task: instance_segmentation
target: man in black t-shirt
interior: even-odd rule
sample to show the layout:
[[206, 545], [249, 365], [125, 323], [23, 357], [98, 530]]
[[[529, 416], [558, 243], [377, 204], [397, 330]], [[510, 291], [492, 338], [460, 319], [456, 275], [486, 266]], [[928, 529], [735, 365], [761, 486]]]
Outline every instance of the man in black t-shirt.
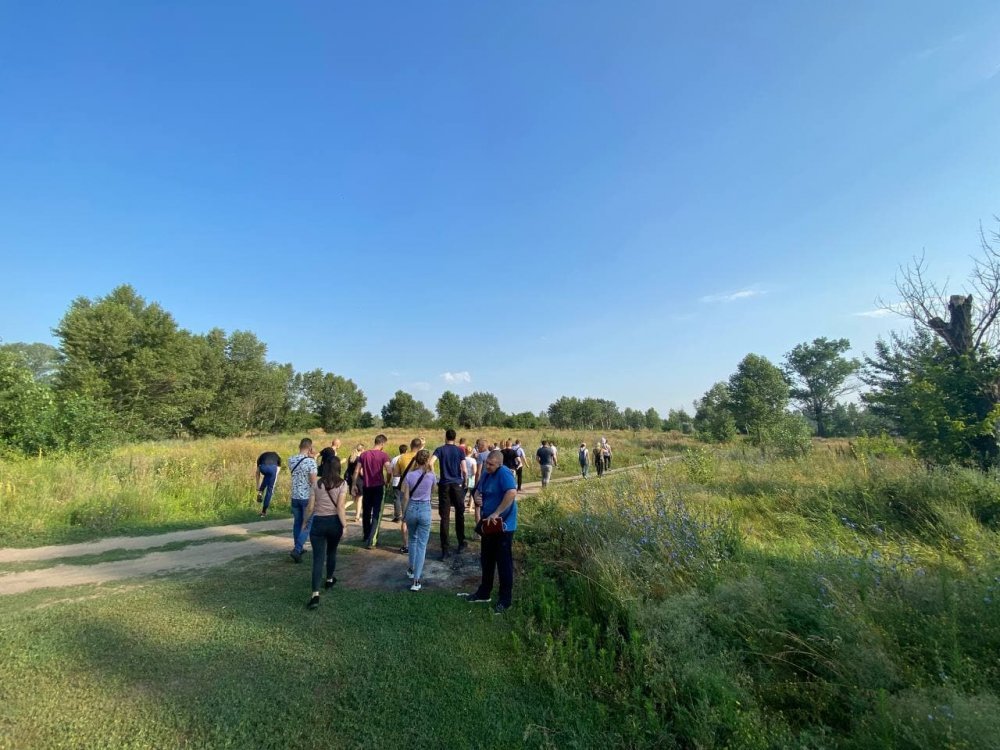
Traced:
[[275, 484], [281, 465], [281, 458], [276, 452], [268, 451], [263, 453], [258, 457], [256, 472], [257, 502], [262, 503], [262, 509], [259, 515], [262, 518], [266, 517], [273, 493]]

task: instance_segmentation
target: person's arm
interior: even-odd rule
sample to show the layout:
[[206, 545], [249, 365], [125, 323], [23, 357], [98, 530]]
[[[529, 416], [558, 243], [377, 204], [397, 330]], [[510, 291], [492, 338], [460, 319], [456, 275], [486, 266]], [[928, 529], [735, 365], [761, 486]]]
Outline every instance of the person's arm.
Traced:
[[317, 488], [317, 484], [314, 473], [311, 477], [309, 500], [305, 511], [304, 518], [306, 519], [310, 518], [314, 511]]
[[391, 480], [393, 468], [392, 465], [391, 460], [389, 460], [384, 463], [383, 468], [383, 475], [384, 473], [383, 482], [387, 485], [391, 485]]
[[402, 514], [405, 519], [406, 509], [407, 509], [410, 497], [410, 488], [409, 483], [404, 480], [401, 482], [402, 492]]
[[509, 509], [516, 499], [516, 489], [510, 489], [505, 494], [500, 504], [497, 508], [487, 519], [493, 519], [497, 518]]
[[255, 473], [255, 488], [259, 491], [261, 487], [261, 478], [262, 476], [259, 465], [257, 465]]
[[347, 490], [347, 483], [343, 481], [338, 489], [339, 491], [337, 502], [337, 514], [343, 528], [346, 529], [347, 523], [345, 506], [348, 493]]
[[468, 475], [468, 470], [465, 458], [463, 458], [460, 463], [460, 468], [463, 486], [467, 485]]

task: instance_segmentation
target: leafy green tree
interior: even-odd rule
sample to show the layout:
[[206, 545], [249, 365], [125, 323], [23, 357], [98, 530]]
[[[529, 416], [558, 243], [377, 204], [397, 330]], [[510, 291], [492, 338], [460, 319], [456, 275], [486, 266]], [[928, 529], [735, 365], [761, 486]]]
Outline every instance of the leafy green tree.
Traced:
[[856, 359], [849, 359], [842, 356], [851, 347], [847, 338], [832, 340], [821, 336], [810, 343], [797, 344], [785, 357], [785, 373], [791, 384], [790, 395], [801, 407], [805, 416], [816, 424], [817, 434], [821, 437], [830, 436], [830, 414], [840, 397], [853, 390], [848, 380], [858, 369], [861, 363]]
[[83, 297], [75, 300], [55, 330], [65, 359], [56, 376], [56, 391], [87, 396], [100, 404], [115, 419], [115, 429], [127, 436], [137, 438], [156, 438], [182, 434], [198, 393], [193, 386], [200, 371], [200, 347], [190, 334], [178, 328], [173, 318], [156, 303], [148, 304], [128, 285], [118, 287], [107, 296], [93, 301]]
[[733, 439], [737, 433], [735, 421], [731, 408], [731, 400], [729, 386], [724, 382], [720, 382], [713, 385], [703, 396], [700, 400], [695, 401], [694, 405], [696, 412], [692, 422], [698, 438], [710, 442], [727, 442]]
[[997, 464], [1000, 457], [996, 436], [1000, 423], [1000, 409], [993, 394], [1000, 380], [1000, 361], [985, 350], [960, 354], [926, 330], [919, 328], [911, 338], [892, 333], [889, 339], [877, 341], [875, 355], [865, 358], [862, 379], [872, 389], [861, 396], [874, 413], [891, 421], [900, 433], [912, 443], [921, 457], [933, 463], [957, 463], [986, 469]]
[[563, 396], [548, 406], [547, 414], [551, 426], [561, 429], [573, 428], [578, 426], [577, 422], [580, 409], [580, 399], [573, 397], [569, 397]]
[[22, 356], [25, 364], [32, 373], [35, 380], [41, 383], [50, 384], [53, 380], [61, 360], [60, 352], [57, 348], [45, 343], [30, 343], [15, 342], [8, 344], [0, 345], [0, 350], [11, 352]]
[[469, 427], [494, 426], [502, 426], [505, 416], [500, 408], [498, 400], [494, 394], [487, 392], [475, 392], [462, 398], [462, 407], [460, 417], [461, 423]]
[[376, 425], [376, 417], [369, 411], [364, 411], [359, 420], [357, 427], [361, 429], [368, 429], [381, 425]]
[[0, 350], [0, 447], [23, 453], [35, 453], [53, 447], [51, 424], [54, 408], [54, 400], [50, 389], [36, 381], [22, 354], [16, 351]]
[[652, 430], [660, 430], [662, 427], [662, 420], [659, 414], [655, 408], [651, 407], [645, 413], [644, 418], [645, 428]]
[[450, 390], [446, 390], [439, 398], [436, 404], [436, 409], [438, 421], [442, 427], [457, 427], [460, 423], [462, 411], [462, 401], [460, 397]]
[[664, 420], [662, 428], [665, 432], [672, 430], [684, 433], [690, 432], [692, 428], [694, 420], [684, 409], [676, 410], [671, 408], [668, 413], [668, 417]]
[[531, 412], [523, 412], [507, 416], [503, 426], [512, 429], [537, 429], [542, 426], [539, 417]]
[[645, 420], [643, 412], [628, 407], [622, 411], [621, 417], [626, 427], [631, 430], [636, 431], [642, 429], [645, 425]]
[[303, 374], [301, 380], [302, 394], [309, 411], [316, 419], [321, 427], [327, 431], [337, 431], [348, 430], [359, 426], [367, 400], [364, 394], [351, 379], [317, 369]]
[[763, 447], [765, 443], [765, 432], [779, 421], [787, 408], [789, 400], [789, 388], [782, 371], [764, 357], [749, 353], [740, 363], [729, 381], [730, 407], [738, 426], [746, 431], [753, 444]]
[[385, 427], [407, 427], [428, 426], [433, 422], [433, 415], [422, 402], [418, 401], [410, 394], [398, 389], [395, 394], [381, 410], [382, 421]]

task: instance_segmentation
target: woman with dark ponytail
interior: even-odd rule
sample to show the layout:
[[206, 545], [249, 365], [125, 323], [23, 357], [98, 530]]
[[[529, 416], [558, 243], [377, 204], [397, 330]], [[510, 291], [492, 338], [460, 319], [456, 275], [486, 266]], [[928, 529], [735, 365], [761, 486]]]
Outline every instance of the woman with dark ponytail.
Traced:
[[330, 589], [336, 582], [335, 573], [337, 548], [343, 535], [346, 524], [345, 507], [347, 495], [347, 483], [342, 476], [340, 459], [332, 455], [322, 462], [315, 485], [313, 497], [306, 509], [305, 518], [313, 517], [309, 536], [313, 552], [312, 569], [312, 595], [307, 606], [312, 610], [319, 606], [320, 593], [319, 589], [325, 560], [326, 572], [324, 589]]

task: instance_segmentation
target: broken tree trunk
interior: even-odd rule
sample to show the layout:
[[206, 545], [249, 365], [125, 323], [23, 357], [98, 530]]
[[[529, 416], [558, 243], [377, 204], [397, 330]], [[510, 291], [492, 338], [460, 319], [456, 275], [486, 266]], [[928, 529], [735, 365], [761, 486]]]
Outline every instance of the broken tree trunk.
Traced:
[[974, 335], [972, 319], [973, 296], [953, 295], [949, 299], [948, 307], [950, 319], [947, 323], [939, 317], [931, 318], [928, 322], [929, 327], [942, 337], [952, 350], [957, 354], [966, 354], [972, 352]]

